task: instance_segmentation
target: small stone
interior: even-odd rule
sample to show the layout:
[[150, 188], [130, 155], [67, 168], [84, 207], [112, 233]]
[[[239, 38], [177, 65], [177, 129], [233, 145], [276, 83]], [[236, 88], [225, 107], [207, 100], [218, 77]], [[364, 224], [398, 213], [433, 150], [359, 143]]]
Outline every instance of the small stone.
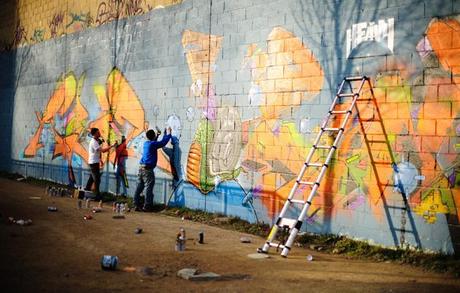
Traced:
[[198, 271], [197, 269], [191, 268], [186, 268], [178, 271], [177, 276], [187, 280], [194, 281], [205, 281], [216, 280], [221, 279], [221, 275], [211, 272], [197, 273]]
[[251, 239], [248, 237], [241, 237], [240, 240], [241, 243], [251, 243]]
[[186, 268], [182, 269], [177, 272], [177, 276], [187, 280], [197, 272], [197, 269], [191, 268]]

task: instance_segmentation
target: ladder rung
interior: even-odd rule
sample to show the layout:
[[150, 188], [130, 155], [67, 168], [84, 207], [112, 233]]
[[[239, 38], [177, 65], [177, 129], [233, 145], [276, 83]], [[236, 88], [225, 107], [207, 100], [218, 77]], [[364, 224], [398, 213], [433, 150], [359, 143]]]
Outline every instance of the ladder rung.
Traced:
[[305, 201], [301, 200], [293, 199], [289, 200], [289, 199], [287, 200], [291, 203], [300, 204], [305, 204]]
[[309, 166], [314, 167], [320, 167], [324, 166], [324, 164], [318, 163], [306, 163], [306, 166], [309, 167]]
[[287, 226], [290, 228], [294, 227], [296, 225], [297, 221], [297, 219], [283, 218], [281, 218], [277, 223], [278, 227], [282, 227]]
[[344, 114], [351, 113], [351, 110], [333, 110], [335, 111], [330, 111], [330, 114]]
[[299, 181], [298, 183], [301, 185], [314, 185], [315, 183], [316, 182], [304, 181]]
[[385, 143], [388, 141], [382, 140], [369, 140], [370, 143]]
[[314, 147], [317, 149], [330, 149], [334, 146], [323, 145], [319, 145]]
[[357, 81], [365, 79], [367, 79], [367, 77], [365, 76], [352, 76], [350, 77], [346, 77], [345, 80], [348, 81]]
[[322, 128], [322, 130], [327, 131], [340, 131], [342, 129], [343, 131], [343, 128], [337, 128], [325, 127], [327, 128]]
[[354, 96], [359, 94], [356, 93], [343, 93], [336, 95], [339, 97], [354, 97]]
[[268, 242], [269, 246], [271, 247], [275, 247], [284, 248], [284, 245], [278, 243], [272, 242]]

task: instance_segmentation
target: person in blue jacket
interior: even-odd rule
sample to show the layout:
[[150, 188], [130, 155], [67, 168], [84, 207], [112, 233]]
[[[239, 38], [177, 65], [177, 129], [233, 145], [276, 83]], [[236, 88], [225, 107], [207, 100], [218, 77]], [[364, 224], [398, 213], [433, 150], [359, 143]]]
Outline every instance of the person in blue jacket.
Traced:
[[[171, 138], [171, 128], [168, 128], [168, 133], [164, 135], [161, 141], [157, 141], [157, 136], [154, 130], [151, 129], [146, 132], [147, 141], [143, 144], [143, 154], [140, 163], [137, 186], [134, 196], [135, 211], [151, 212], [153, 209], [153, 191], [155, 180], [154, 168], [156, 167], [158, 158], [158, 150], [166, 145]], [[140, 200], [140, 195], [144, 189], [144, 186], [146, 189], [146, 194], [143, 208], [141, 207]]]

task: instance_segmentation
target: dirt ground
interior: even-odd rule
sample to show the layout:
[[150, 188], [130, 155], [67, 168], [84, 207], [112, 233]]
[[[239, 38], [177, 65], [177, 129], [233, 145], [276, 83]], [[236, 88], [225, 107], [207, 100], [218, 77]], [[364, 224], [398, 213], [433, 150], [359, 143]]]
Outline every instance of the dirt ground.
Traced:
[[[448, 275], [426, 272], [418, 268], [390, 263], [378, 263], [362, 260], [351, 260], [341, 256], [329, 255], [299, 248], [294, 249], [286, 260], [273, 252], [269, 259], [256, 260], [248, 258], [265, 240], [254, 236], [166, 216], [159, 213], [128, 213], [125, 219], [113, 219], [111, 207], [105, 207], [102, 213], [93, 214], [93, 220], [84, 220], [83, 216], [90, 211], [86, 209], [78, 209], [75, 199], [45, 196], [43, 188], [0, 177], [0, 271], [2, 292], [47, 291], [63, 292], [104, 291], [204, 292], [308, 292], [460, 292], [460, 280]], [[183, 268], [197, 268], [201, 271], [217, 273], [229, 277], [219, 281], [192, 282], [177, 277], [176, 272]], [[103, 254], [118, 255], [120, 262], [118, 271], [103, 271], [100, 267], [100, 259]], [[181, 253], [174, 251], [176, 233], [184, 226], [188, 238], [186, 251]], [[8, 225], [8, 217], [34, 220], [31, 226]], [[147, 275], [140, 272], [142, 267], [153, 267], [153, 275]], [[200, 231], [204, 232], [205, 244], [196, 243]], [[239, 243], [243, 235], [252, 238], [251, 244]], [[138, 272], [124, 272], [124, 267], [136, 267]], [[47, 212], [47, 206], [57, 206], [58, 212]], [[134, 234], [136, 227], [144, 228], [144, 234]], [[307, 254], [312, 254], [315, 259], [309, 263], [306, 259]], [[36, 200], [29, 197], [41, 197]]]

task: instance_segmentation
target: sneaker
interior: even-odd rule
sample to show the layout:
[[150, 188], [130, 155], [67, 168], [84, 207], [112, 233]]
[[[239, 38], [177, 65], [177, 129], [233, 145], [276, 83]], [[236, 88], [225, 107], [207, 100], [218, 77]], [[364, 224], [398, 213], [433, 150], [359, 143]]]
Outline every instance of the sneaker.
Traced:
[[143, 208], [136, 206], [134, 209], [134, 211], [138, 212], [142, 212], [143, 210]]

